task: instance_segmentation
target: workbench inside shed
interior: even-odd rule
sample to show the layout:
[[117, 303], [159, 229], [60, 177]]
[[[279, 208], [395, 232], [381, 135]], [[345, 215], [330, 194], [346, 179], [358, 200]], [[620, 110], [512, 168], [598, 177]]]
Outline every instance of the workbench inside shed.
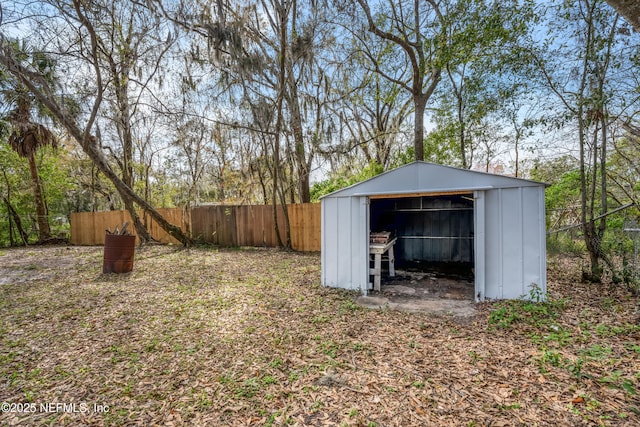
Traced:
[[394, 246], [397, 239], [391, 236], [391, 232], [382, 231], [384, 232], [374, 232], [370, 233], [370, 242], [369, 251], [370, 255], [373, 259], [373, 268], [370, 268], [370, 274], [373, 278], [373, 289], [376, 291], [380, 291], [382, 271], [382, 262], [383, 258], [388, 264], [388, 272], [390, 277], [395, 276], [395, 265]]

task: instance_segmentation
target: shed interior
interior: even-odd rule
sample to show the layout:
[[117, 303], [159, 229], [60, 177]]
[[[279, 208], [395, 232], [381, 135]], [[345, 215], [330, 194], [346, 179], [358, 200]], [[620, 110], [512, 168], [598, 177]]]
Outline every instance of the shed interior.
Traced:
[[406, 197], [383, 197], [370, 199], [370, 222], [371, 232], [390, 231], [397, 240], [394, 248], [396, 273], [395, 278], [383, 274], [382, 289], [409, 289], [416, 296], [474, 299], [474, 201], [472, 192], [461, 194], [423, 194]]

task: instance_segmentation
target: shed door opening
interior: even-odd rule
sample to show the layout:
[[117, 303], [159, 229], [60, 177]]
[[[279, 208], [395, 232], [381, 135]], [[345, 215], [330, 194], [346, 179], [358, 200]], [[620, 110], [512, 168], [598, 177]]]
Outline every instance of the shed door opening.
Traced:
[[395, 246], [396, 277], [383, 276], [383, 285], [393, 290], [399, 286], [414, 289], [416, 296], [474, 299], [474, 202], [472, 193], [465, 194], [423, 195], [409, 197], [375, 198], [370, 199], [370, 232], [389, 231], [398, 239]]

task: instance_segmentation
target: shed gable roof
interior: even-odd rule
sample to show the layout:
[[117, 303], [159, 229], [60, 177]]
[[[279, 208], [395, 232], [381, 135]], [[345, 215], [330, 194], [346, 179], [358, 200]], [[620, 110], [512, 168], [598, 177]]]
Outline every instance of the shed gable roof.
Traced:
[[367, 180], [329, 194], [322, 197], [339, 197], [364, 196], [420, 193], [469, 191], [502, 188], [545, 186], [544, 183], [534, 181], [440, 165], [421, 161], [417, 161], [383, 173]]

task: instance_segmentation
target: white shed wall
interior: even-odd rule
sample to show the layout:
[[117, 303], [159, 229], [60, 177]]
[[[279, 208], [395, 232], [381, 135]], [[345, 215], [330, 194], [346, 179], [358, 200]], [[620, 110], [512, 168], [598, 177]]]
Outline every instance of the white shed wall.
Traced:
[[513, 299], [529, 295], [531, 285], [536, 284], [542, 292], [546, 292], [546, 280], [545, 263], [546, 251], [545, 230], [544, 191], [543, 187], [522, 187], [516, 188], [489, 190], [485, 192], [485, 242], [484, 254], [485, 258], [484, 297], [491, 299]]
[[321, 247], [322, 285], [353, 290], [360, 290], [365, 294], [368, 281], [368, 235], [369, 223], [367, 197], [337, 197], [322, 200], [321, 214], [322, 230]]

